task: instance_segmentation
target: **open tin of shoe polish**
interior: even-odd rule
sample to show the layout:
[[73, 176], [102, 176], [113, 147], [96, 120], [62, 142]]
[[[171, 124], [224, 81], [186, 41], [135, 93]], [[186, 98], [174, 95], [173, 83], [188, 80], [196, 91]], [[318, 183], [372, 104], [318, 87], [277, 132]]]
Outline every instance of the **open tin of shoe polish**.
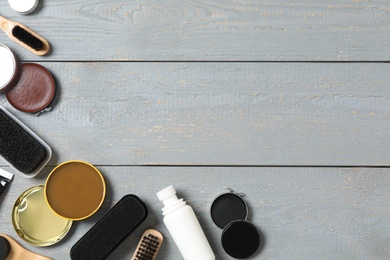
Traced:
[[211, 216], [214, 223], [222, 229], [221, 242], [226, 253], [235, 258], [240, 259], [244, 259], [249, 257], [256, 253], [256, 252], [260, 246], [260, 235], [258, 230], [252, 223], [248, 221], [248, 208], [246, 203], [243, 199], [244, 193], [235, 193], [232, 189], [228, 189], [230, 192], [219, 195], [214, 201], [211, 206]]
[[72, 160], [63, 163], [54, 168], [47, 178], [45, 185], [44, 192], [46, 201], [51, 210], [59, 216], [65, 219], [76, 221], [85, 219], [96, 213], [103, 203], [106, 192], [106, 187], [104, 179], [99, 170], [89, 163], [79, 160]]
[[44, 66], [34, 63], [26, 63], [19, 65], [13, 53], [7, 46], [0, 44], [0, 69], [5, 72], [0, 74], [0, 91], [5, 92], [8, 102], [15, 108], [20, 111], [30, 113], [36, 113], [37, 115], [41, 112], [50, 110], [50, 104], [51, 104], [56, 92], [56, 86], [55, 81], [51, 73]]

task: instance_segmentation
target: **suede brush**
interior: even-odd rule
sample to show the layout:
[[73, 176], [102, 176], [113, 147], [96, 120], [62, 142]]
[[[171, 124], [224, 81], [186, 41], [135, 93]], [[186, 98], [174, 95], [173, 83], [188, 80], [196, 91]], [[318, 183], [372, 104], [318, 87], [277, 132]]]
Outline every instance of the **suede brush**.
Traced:
[[40, 56], [45, 55], [49, 52], [50, 48], [49, 43], [42, 37], [25, 26], [20, 23], [13, 21], [7, 19], [1, 16], [0, 17], [0, 28], [13, 40], [17, 43], [31, 52], [35, 54]]

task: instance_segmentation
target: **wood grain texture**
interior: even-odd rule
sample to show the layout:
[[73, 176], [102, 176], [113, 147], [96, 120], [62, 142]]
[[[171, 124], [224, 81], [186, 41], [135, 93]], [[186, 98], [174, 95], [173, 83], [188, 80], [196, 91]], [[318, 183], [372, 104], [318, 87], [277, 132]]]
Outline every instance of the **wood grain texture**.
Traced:
[[51, 164], [73, 159], [83, 159], [99, 165], [329, 165], [389, 165], [388, 147], [390, 147], [390, 102], [390, 67], [385, 64], [372, 64], [240, 63], [43, 63], [57, 78], [59, 88], [53, 110], [38, 117], [13, 110], [9, 104], [4, 105], [53, 147], [54, 157]]
[[[388, 200], [390, 193], [390, 169], [338, 168], [300, 168], [212, 167], [98, 167], [105, 177], [108, 184], [107, 197], [102, 209], [90, 219], [75, 223], [65, 240], [56, 245], [45, 248], [33, 247], [18, 239], [23, 245], [36, 252], [59, 259], [69, 259], [69, 251], [72, 245], [113, 205], [126, 194], [137, 194], [147, 205], [150, 214], [146, 220], [108, 259], [129, 259], [134, 250], [142, 232], [150, 227], [160, 230], [166, 238], [158, 259], [181, 259], [179, 252], [162, 222], [161, 205], [155, 195], [157, 191], [171, 184], [175, 184], [179, 197], [185, 198], [194, 209], [215, 252], [218, 259], [232, 259], [225, 254], [220, 244], [221, 230], [213, 224], [209, 212], [212, 201], [217, 196], [225, 192], [228, 187], [246, 194], [245, 198], [250, 211], [250, 221], [256, 225], [265, 240], [264, 248], [251, 259], [354, 259], [385, 260], [390, 258], [390, 209]], [[42, 184], [48, 173], [44, 173], [33, 179], [24, 179], [17, 176], [3, 197], [0, 209], [0, 231], [18, 238], [13, 229], [10, 216], [13, 203], [23, 191], [34, 185]]]
[[[390, 58], [390, 0], [305, 0], [253, 1], [249, 0], [193, 1], [142, 0], [130, 1], [75, 0], [71, 1], [41, 0], [38, 8], [33, 14], [26, 16], [16, 14], [5, 1], [0, 2], [0, 15], [22, 23], [46, 38], [51, 44], [52, 52], [44, 57], [38, 57], [26, 51], [0, 31], [0, 42], [10, 47], [21, 62], [40, 62], [52, 72], [59, 86], [52, 110], [37, 117], [12, 109], [2, 93], [0, 102], [45, 140], [53, 148], [53, 158], [41, 174], [31, 180], [16, 176], [8, 190], [0, 198], [0, 233], [8, 233], [31, 250], [58, 259], [69, 259], [69, 250], [78, 239], [125, 194], [134, 193], [144, 200], [150, 211], [149, 218], [108, 258], [118, 260], [130, 258], [142, 232], [151, 227], [160, 230], [166, 238], [158, 259], [181, 259], [179, 252], [162, 222], [161, 206], [154, 193], [171, 183], [193, 207], [219, 260], [232, 259], [225, 254], [220, 244], [221, 230], [212, 223], [209, 213], [212, 200], [228, 188], [245, 193], [250, 212], [250, 219], [260, 230], [265, 242], [264, 247], [252, 259], [326, 260], [331, 259], [390, 260], [390, 180], [388, 152], [390, 145], [390, 68], [388, 62]], [[45, 248], [36, 248], [18, 239], [12, 225], [11, 212], [14, 201], [24, 190], [44, 182], [54, 165], [73, 159], [84, 160], [98, 166], [108, 183], [106, 200], [101, 210], [90, 219], [75, 223], [67, 237], [57, 245]], [[0, 166], [11, 171], [3, 161]], [[331, 166], [359, 166], [335, 168]]]
[[236, 0], [210, 1], [206, 0], [196, 1], [184, 1], [150, 0], [129, 1], [115, 0], [111, 1], [91, 0], [55, 1], [43, 1], [37, 12], [28, 16], [17, 15], [8, 5], [6, 1], [0, 4], [0, 14], [23, 23], [48, 39], [54, 49], [49, 57], [40, 58], [24, 51], [8, 39], [4, 34], [0, 34], [0, 41], [8, 45], [24, 60], [141, 60], [158, 61], [165, 60], [200, 60], [303, 61], [366, 61], [388, 61], [390, 50], [390, 2], [386, 0], [328, 0], [266, 1]]

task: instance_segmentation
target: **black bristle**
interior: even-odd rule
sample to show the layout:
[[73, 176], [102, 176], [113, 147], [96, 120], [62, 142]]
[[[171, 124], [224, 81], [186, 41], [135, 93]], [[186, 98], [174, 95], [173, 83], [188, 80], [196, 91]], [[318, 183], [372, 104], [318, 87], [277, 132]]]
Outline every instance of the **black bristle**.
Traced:
[[46, 158], [48, 153], [45, 147], [26, 131], [17, 123], [8, 116], [4, 111], [0, 109], [0, 155], [17, 169], [21, 172], [28, 174], [34, 172], [43, 162]]
[[29, 46], [33, 49], [37, 51], [43, 50], [44, 46], [44, 43], [39, 39], [21, 27], [19, 26], [15, 26], [12, 30], [12, 35], [19, 40]]
[[138, 260], [152, 260], [155, 255], [159, 244], [158, 237], [155, 236], [151, 234], [147, 235], [149, 236], [144, 236], [142, 239], [142, 241], [140, 246], [138, 249], [135, 259]]
[[0, 260], [5, 260], [7, 257], [10, 251], [10, 245], [8, 241], [5, 237], [1, 236], [0, 237]]

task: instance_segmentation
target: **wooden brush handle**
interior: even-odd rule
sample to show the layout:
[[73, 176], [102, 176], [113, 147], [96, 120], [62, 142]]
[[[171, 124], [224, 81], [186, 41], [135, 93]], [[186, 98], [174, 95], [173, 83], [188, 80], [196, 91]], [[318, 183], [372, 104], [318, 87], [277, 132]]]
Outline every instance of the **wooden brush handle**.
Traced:
[[18, 260], [22, 259], [35, 260], [52, 260], [52, 259], [29, 251], [17, 243], [14, 239], [7, 235], [1, 234], [0, 235], [1, 236], [5, 237], [8, 241], [11, 247], [10, 253], [9, 254], [6, 259], [7, 260]]
[[[46, 39], [45, 39], [39, 35], [22, 24], [5, 18], [5, 17], [0, 16], [0, 27], [8, 36], [10, 38], [20, 45], [28, 50], [33, 53], [40, 56], [45, 55], [49, 52], [50, 48], [50, 46]], [[42, 41], [43, 45], [44, 46], [42, 50], [37, 51], [15, 37], [14, 36], [12, 32], [13, 28], [15, 27], [18, 26], [22, 28], [33, 36]]]
[[11, 20], [7, 19], [4, 17], [0, 16], [0, 28], [12, 39], [17, 42], [19, 42], [19, 40], [15, 38], [12, 34], [12, 29], [16, 26], [20, 26], [22, 25], [18, 23]]

